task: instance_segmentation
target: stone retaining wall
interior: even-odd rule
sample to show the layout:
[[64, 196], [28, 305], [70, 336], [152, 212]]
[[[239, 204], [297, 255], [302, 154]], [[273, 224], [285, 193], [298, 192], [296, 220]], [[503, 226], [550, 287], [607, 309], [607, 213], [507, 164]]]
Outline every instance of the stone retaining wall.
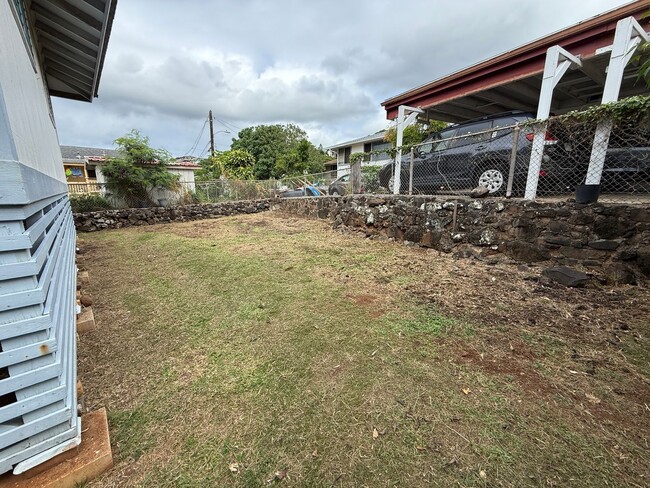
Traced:
[[256, 213], [270, 210], [270, 200], [258, 200], [256, 201], [248, 201], [228, 202], [213, 204], [196, 204], [168, 208], [163, 207], [109, 210], [74, 214], [75, 224], [78, 231], [89, 232], [106, 229], [118, 229], [123, 227], [149, 225], [164, 223], [212, 218], [222, 216]]
[[476, 200], [461, 198], [452, 200], [433, 197], [379, 196], [348, 196], [338, 197], [283, 199], [272, 202], [272, 209], [298, 215], [332, 220], [335, 227], [344, 226], [362, 231], [368, 236], [391, 238], [397, 241], [407, 241], [444, 252], [452, 252], [459, 256], [474, 256], [492, 259], [504, 258], [527, 263], [546, 261], [568, 266], [602, 267], [610, 280], [622, 283], [630, 283], [650, 277], [650, 211], [647, 207], [602, 204], [582, 205], [567, 202], [543, 203], [497, 199]]
[[522, 263], [545, 262], [569, 266], [579, 265], [588, 268], [601, 268], [611, 282], [632, 283], [650, 278], [650, 210], [647, 206], [598, 204], [586, 205], [565, 202], [551, 203], [526, 202], [518, 200], [457, 198], [452, 200], [438, 197], [378, 196], [357, 195], [342, 197], [293, 198], [191, 205], [169, 208], [128, 209], [74, 214], [77, 231], [91, 231], [261, 212], [269, 209], [301, 216], [332, 220], [334, 227], [345, 227], [363, 232], [366, 236], [404, 241], [463, 257], [472, 256], [488, 260], [506, 259]]

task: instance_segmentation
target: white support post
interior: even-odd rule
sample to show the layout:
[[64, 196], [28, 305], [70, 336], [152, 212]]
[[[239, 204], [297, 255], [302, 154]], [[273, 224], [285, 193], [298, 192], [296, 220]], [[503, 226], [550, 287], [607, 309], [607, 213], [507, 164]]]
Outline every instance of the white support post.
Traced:
[[[409, 107], [405, 105], [401, 105], [398, 107], [397, 128], [396, 126], [397, 133], [396, 144], [397, 150], [394, 168], [393, 189], [393, 194], [399, 194], [401, 186], [401, 166], [402, 154], [403, 134], [404, 128], [412, 124], [416, 119], [418, 114], [424, 113], [420, 108]], [[409, 112], [408, 116], [405, 114]]]
[[[618, 21], [613, 44], [601, 104], [617, 101], [619, 96], [625, 68], [634, 54], [636, 49], [642, 41], [649, 42], [650, 38], [633, 16]], [[604, 120], [597, 125], [585, 183], [589, 185], [596, 185], [600, 184], [610, 136], [613, 125], [612, 120]]]
[[[548, 119], [550, 112], [554, 88], [571, 65], [582, 66], [581, 60], [557, 45], [549, 48], [547, 51], [537, 114], [537, 119], [542, 120]], [[539, 124], [534, 131], [534, 137], [532, 146], [525, 193], [525, 199], [534, 200], [536, 196], [539, 177], [544, 149], [546, 128], [546, 124]]]

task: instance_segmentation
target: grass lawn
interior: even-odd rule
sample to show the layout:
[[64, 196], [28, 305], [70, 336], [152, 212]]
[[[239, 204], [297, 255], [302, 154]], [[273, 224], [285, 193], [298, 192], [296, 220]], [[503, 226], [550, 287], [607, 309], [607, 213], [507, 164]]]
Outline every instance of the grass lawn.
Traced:
[[650, 482], [650, 354], [648, 350], [650, 292], [640, 287], [565, 289], [543, 286], [534, 279], [540, 270], [513, 265], [493, 265], [334, 231], [326, 223], [268, 213], [178, 224], [145, 227], [80, 235], [80, 266], [90, 272], [93, 303], [98, 329], [79, 338], [79, 373], [91, 409], [107, 406], [116, 466], [88, 487], [259, 487], [272, 485], [318, 487], [401, 487], [648, 486]]

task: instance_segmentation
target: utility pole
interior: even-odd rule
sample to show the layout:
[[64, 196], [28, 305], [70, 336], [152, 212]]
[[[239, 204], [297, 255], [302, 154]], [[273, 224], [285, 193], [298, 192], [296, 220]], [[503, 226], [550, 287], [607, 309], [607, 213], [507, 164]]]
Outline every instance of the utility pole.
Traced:
[[211, 157], [213, 157], [215, 152], [214, 145], [214, 140], [213, 119], [213, 114], [211, 109], [209, 112], [209, 119], [210, 139], [210, 153]]

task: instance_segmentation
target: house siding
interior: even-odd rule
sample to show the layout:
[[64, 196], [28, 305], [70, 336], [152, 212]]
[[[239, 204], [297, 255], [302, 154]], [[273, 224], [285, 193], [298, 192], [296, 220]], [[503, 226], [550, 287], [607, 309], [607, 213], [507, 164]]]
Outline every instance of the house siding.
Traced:
[[13, 145], [15, 150], [12, 158], [7, 158], [8, 154], [2, 154], [2, 158], [15, 160], [28, 167], [62, 182], [66, 182], [61, 160], [61, 154], [46, 86], [38, 62], [32, 63], [31, 55], [23, 39], [23, 34], [16, 21], [11, 8], [5, 5], [0, 11], [0, 57], [2, 64], [0, 71], [0, 84], [6, 112], [4, 124], [0, 120], [0, 131], [13, 134]]
[[[350, 165], [345, 163], [344, 154], [345, 156], [345, 147], [337, 149], [337, 179], [344, 175], [350, 172]], [[351, 147], [351, 155], [360, 152], [364, 152], [364, 147], [367, 142], [361, 142], [346, 147]], [[390, 157], [385, 159], [370, 161], [364, 165], [382, 166], [387, 163], [391, 161]]]
[[75, 293], [76, 288], [75, 249], [75, 232], [60, 151], [49, 98], [37, 56], [25, 41], [12, 9], [6, 3], [0, 10], [0, 252], [0, 373], [0, 395], [4, 400], [0, 407], [0, 473], [12, 470], [19, 473], [77, 445], [80, 440], [80, 423], [77, 415], [76, 376]]

